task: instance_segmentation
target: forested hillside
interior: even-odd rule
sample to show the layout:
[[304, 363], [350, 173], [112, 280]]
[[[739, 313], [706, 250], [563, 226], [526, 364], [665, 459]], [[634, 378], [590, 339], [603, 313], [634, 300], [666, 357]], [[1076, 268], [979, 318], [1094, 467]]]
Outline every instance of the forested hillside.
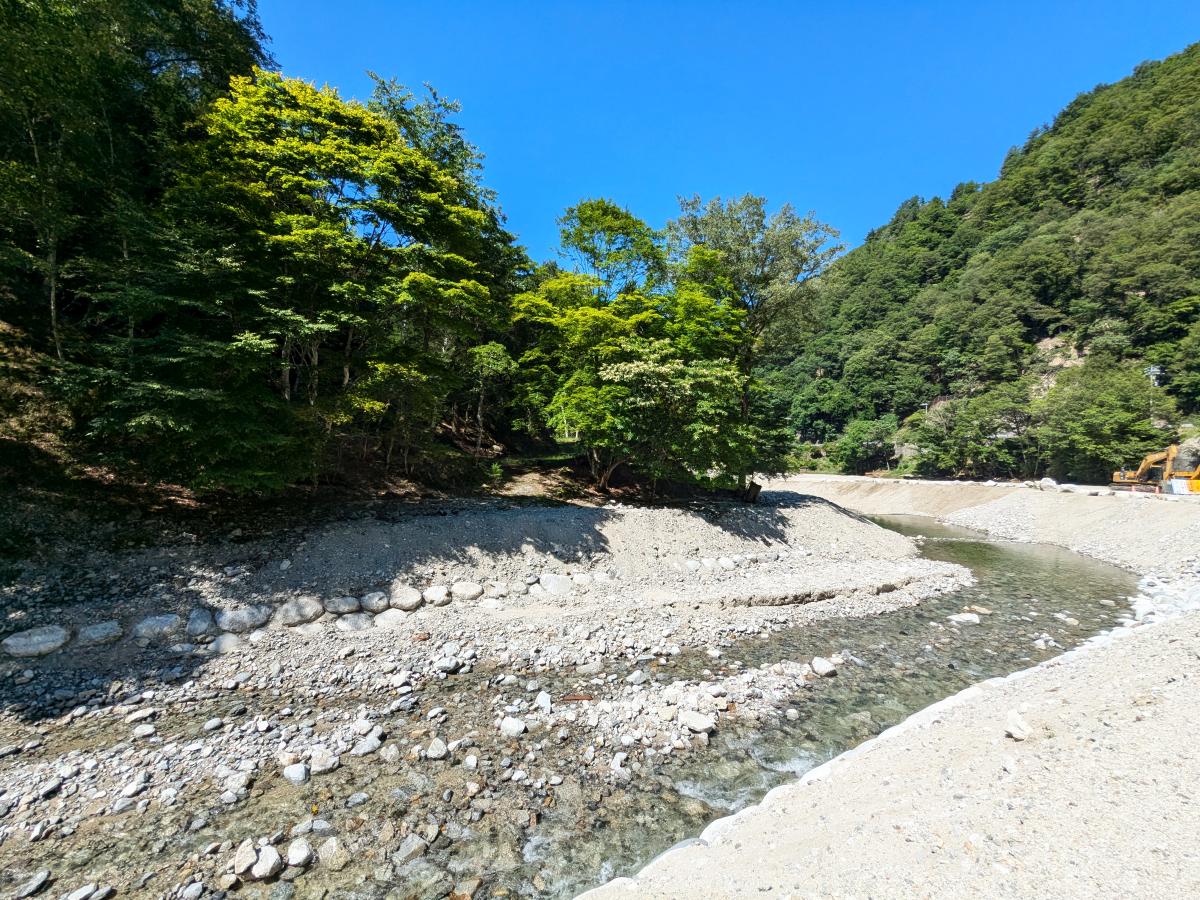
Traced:
[[[1106, 478], [1109, 471], [1168, 441], [1179, 414], [1191, 415], [1200, 409], [1200, 45], [1166, 60], [1141, 65], [1129, 79], [1082, 95], [1008, 156], [995, 182], [959, 184], [946, 199], [910, 199], [861, 246], [837, 261], [821, 280], [818, 306], [808, 333], [772, 358], [772, 380], [791, 396], [791, 418], [803, 440], [829, 443], [832, 460], [850, 469], [883, 468], [898, 445], [908, 450], [907, 468], [953, 474], [1031, 475], [1047, 471], [1074, 478]], [[1164, 390], [1156, 390], [1146, 369], [1152, 365]]]
[[1200, 47], [1140, 68], [1129, 80], [1083, 95], [1007, 159], [996, 182], [959, 185], [947, 201], [911, 199], [861, 247], [836, 260], [837, 234], [815, 218], [755, 197], [681, 200], [679, 217], [657, 230], [613, 199], [583, 199], [560, 215], [561, 253], [550, 261], [531, 260], [506, 228], [501, 199], [485, 186], [483, 155], [456, 125], [457, 103], [381, 78], [363, 102], [277, 72], [252, 3], [239, 0], [20, 0], [0, 6], [0, 467], [18, 478], [31, 469], [252, 494], [346, 479], [407, 479], [463, 486], [487, 477], [505, 454], [573, 455], [603, 490], [619, 471], [647, 486], [745, 487], [751, 475], [814, 461], [855, 471], [885, 466], [930, 473], [1095, 478], [1171, 438], [1180, 416], [1200, 408]]

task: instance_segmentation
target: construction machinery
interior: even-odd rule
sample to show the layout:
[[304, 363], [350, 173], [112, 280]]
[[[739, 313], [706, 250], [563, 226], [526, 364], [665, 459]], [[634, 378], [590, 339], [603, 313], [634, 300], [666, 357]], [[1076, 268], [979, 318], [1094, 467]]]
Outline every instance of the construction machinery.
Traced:
[[1138, 491], [1151, 491], [1158, 493], [1200, 495], [1200, 439], [1193, 438], [1179, 445], [1172, 445], [1165, 450], [1149, 454], [1142, 461], [1135, 471], [1121, 470], [1113, 473], [1112, 487]]

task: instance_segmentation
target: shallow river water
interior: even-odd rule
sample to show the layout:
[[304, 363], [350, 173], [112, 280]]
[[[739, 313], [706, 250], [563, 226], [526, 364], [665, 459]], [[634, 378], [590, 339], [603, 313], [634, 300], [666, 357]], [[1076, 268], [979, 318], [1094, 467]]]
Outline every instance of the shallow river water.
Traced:
[[[990, 541], [974, 531], [944, 526], [928, 518], [895, 516], [875, 519], [880, 525], [921, 537], [924, 556], [970, 567], [976, 584], [917, 606], [869, 619], [833, 619], [741, 644], [725, 655], [751, 666], [788, 659], [803, 660], [841, 650], [850, 658], [835, 677], [821, 680], [793, 698], [800, 718], [753, 731], [724, 730], [715, 737], [709, 751], [671, 762], [663, 771], [666, 778], [640, 792], [635, 783], [613, 821], [603, 818], [588, 834], [546, 832], [536, 847], [526, 847], [526, 858], [552, 896], [569, 896], [612, 877], [631, 874], [672, 844], [695, 835], [710, 821], [757, 801], [771, 789], [894, 725], [912, 713], [981, 680], [1019, 670], [1056, 655], [1109, 628], [1128, 613], [1127, 598], [1136, 593], [1136, 575], [1055, 547]], [[974, 605], [988, 610], [978, 625], [951, 626], [946, 617]], [[1034, 641], [1047, 636], [1054, 642], [1039, 650]], [[675, 674], [687, 675], [688, 662], [683, 659]], [[712, 661], [694, 660], [697, 670]]]
[[[1026, 668], [1113, 626], [1126, 613], [1138, 580], [1133, 574], [1054, 547], [993, 542], [976, 533], [915, 517], [891, 517], [875, 521], [909, 535], [920, 536], [923, 555], [969, 567], [977, 580], [973, 585], [909, 608], [869, 618], [824, 620], [726, 646], [719, 662], [695, 651], [667, 660], [658, 677], [696, 680], [787, 660], [803, 661], [840, 652], [845, 659], [836, 676], [813, 681], [790, 699], [796, 719], [739, 724], [736, 717], [724, 718], [708, 749], [643, 761], [643, 770], [626, 785], [611, 785], [606, 776], [571, 777], [581, 748], [571, 743], [547, 747], [533, 767], [561, 772], [567, 779], [531, 805], [526, 791], [498, 792], [489, 812], [437, 837], [412, 877], [398, 882], [385, 858], [367, 850], [341, 871], [314, 866], [296, 883], [294, 897], [359, 898], [445, 896], [447, 880], [483, 879], [478, 897], [567, 897], [638, 869], [675, 843], [696, 836], [709, 822], [759, 800], [767, 791], [890, 727], [916, 711], [980, 680]], [[376, 760], [347, 760], [347, 764], [297, 790], [280, 779], [262, 779], [263, 791], [198, 828], [189, 809], [169, 807], [161, 820], [93, 818], [63, 844], [32, 843], [39, 866], [53, 866], [64, 885], [102, 864], [142, 872], [179, 850], [199, 854], [212, 842], [266, 834], [318, 812], [349, 838], [403, 821], [437, 833], [451, 803], [459, 803], [470, 776], [461, 765], [380, 765]], [[436, 705], [459, 711], [490, 708], [496, 672], [480, 671], [425, 685], [393, 728], [394, 735], [427, 742], [425, 711]], [[216, 694], [160, 727], [197, 735], [208, 717], [228, 715], [229, 698]], [[81, 749], [111, 745], [119, 720], [87, 719], [70, 729], [70, 738]], [[290, 898], [290, 885], [260, 883], [241, 887], [238, 897]], [[542, 686], [555, 697], [579, 688], [578, 675], [540, 675]], [[254, 709], [271, 710], [284, 701], [276, 695], [237, 695]], [[969, 607], [983, 608], [979, 624], [955, 626], [946, 618]], [[481, 764], [495, 781], [498, 766], [521, 767], [523, 760], [487, 759], [481, 748]], [[340, 704], [373, 703], [376, 698], [345, 695]], [[143, 889], [160, 891], [168, 873]]]

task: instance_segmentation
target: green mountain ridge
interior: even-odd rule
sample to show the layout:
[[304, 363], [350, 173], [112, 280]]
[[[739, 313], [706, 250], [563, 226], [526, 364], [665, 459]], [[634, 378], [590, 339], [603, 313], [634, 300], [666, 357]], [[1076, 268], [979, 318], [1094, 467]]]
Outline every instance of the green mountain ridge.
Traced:
[[[1081, 95], [1006, 158], [998, 178], [988, 184], [961, 183], [946, 200], [913, 198], [902, 204], [890, 222], [870, 234], [864, 244], [837, 260], [821, 278], [816, 320], [797, 353], [776, 352], [772, 360], [772, 381], [792, 397], [792, 419], [802, 438], [830, 441], [853, 422], [894, 415], [901, 420], [918, 413], [914, 428], [923, 424], [924, 407], [945, 398], [976, 398], [1024, 379], [1031, 404], [1052, 367], [1037, 342], [1053, 337], [1087, 355], [1087, 366], [1160, 367], [1159, 381], [1185, 414], [1200, 409], [1200, 44], [1167, 59], [1140, 65], [1130, 77]], [[966, 459], [931, 459], [924, 466], [937, 471], [1005, 471]]]

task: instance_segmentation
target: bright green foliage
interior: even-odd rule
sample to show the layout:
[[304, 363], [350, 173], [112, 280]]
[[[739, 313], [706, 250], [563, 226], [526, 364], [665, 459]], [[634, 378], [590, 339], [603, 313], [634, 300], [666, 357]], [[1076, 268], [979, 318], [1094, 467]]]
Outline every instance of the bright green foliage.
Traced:
[[1039, 461], [1032, 432], [1033, 418], [1030, 401], [1031, 384], [1020, 382], [1002, 385], [976, 396], [945, 400], [909, 418], [902, 434], [920, 450], [920, 470], [930, 474], [942, 472], [977, 478], [995, 474], [1005, 477], [1029, 477], [1037, 471]]
[[[582, 273], [545, 269], [536, 288], [514, 298], [517, 327], [529, 329], [533, 341], [520, 360], [519, 407], [540, 412], [541, 422], [561, 440], [576, 441], [585, 448], [597, 481], [604, 488], [617, 468], [626, 464], [655, 483], [662, 481], [724, 480], [756, 462], [762, 449], [754, 430], [742, 422], [741, 401], [746, 383], [735, 358], [745, 339], [744, 314], [728, 294], [728, 280], [716, 277], [719, 260], [699, 249], [672, 268], [673, 284], [660, 281], [667, 263], [652, 232], [641, 222], [606, 201], [584, 201], [563, 218], [564, 253], [581, 260]], [[687, 279], [704, 271], [707, 284]]]
[[[1200, 44], [1162, 62], [1144, 64], [1128, 79], [1078, 97], [1053, 122], [1010, 153], [997, 180], [987, 185], [962, 184], [945, 200], [909, 200], [860, 247], [840, 259], [822, 276], [807, 332], [789, 348], [769, 348], [772, 381], [791, 398], [792, 423], [804, 440], [829, 440], [854, 420], [892, 413], [902, 419], [931, 406], [930, 414], [918, 423], [924, 471], [979, 475], [1035, 474], [1045, 469], [1097, 472], [1102, 452], [1085, 465], [1059, 440], [1051, 453], [1016, 453], [1005, 422], [1029, 420], [1035, 413], [1032, 392], [1006, 392], [1005, 386], [1029, 378], [1051, 378], [1078, 352], [1161, 366], [1165, 388], [1188, 414], [1200, 410], [1200, 84]], [[1110, 452], [1132, 463], [1142, 452], [1142, 440], [1122, 427], [1129, 443]], [[1151, 427], [1149, 410], [1143, 410], [1143, 425]]]
[[1103, 482], [1124, 465], [1136, 465], [1143, 455], [1166, 446], [1174, 437], [1175, 404], [1165, 392], [1151, 385], [1137, 366], [1116, 364], [1105, 360], [1089, 361], [1086, 365], [1063, 372], [1038, 409], [1037, 439], [1041, 456], [1053, 476], [1081, 481]]
[[850, 422], [843, 434], [833, 446], [831, 456], [834, 462], [844, 470], [859, 474], [876, 467], [885, 465], [894, 454], [893, 436], [897, 429], [896, 416], [888, 414], [878, 419], [857, 419]]

